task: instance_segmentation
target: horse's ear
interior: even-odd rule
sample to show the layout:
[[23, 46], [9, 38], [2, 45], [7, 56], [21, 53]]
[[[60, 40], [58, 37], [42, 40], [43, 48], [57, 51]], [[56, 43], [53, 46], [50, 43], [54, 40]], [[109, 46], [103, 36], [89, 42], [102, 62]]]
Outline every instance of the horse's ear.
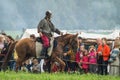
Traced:
[[77, 32], [75, 36], [78, 36], [79, 32], [78, 34]]
[[78, 35], [78, 32], [77, 34], [73, 35], [70, 40], [69, 43], [70, 43], [74, 40], [78, 40], [76, 39]]
[[78, 37], [78, 33], [76, 33], [73, 37], [74, 39]]

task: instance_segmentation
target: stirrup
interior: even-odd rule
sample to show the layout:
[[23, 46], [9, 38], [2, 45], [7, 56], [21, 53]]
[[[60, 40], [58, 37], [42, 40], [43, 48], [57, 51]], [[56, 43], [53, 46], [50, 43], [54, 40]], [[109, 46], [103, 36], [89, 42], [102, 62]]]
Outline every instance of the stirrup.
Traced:
[[38, 58], [43, 59], [47, 58], [45, 57], [47, 56], [41, 56]]

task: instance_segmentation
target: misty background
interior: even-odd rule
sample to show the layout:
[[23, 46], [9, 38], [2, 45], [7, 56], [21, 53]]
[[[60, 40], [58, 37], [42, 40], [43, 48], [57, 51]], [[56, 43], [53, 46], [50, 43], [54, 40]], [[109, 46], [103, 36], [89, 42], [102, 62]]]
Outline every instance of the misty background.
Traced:
[[30, 28], [36, 28], [40, 20], [44, 18], [46, 9], [47, 10], [51, 10], [53, 14], [52, 20], [55, 26], [60, 29], [67, 29], [71, 30], [75, 29], [79, 30], [81, 29], [86, 30], [91, 29], [95, 30], [102, 29], [111, 29], [109, 30], [116, 29], [120, 29], [120, 0], [0, 0], [0, 30], [20, 30]]

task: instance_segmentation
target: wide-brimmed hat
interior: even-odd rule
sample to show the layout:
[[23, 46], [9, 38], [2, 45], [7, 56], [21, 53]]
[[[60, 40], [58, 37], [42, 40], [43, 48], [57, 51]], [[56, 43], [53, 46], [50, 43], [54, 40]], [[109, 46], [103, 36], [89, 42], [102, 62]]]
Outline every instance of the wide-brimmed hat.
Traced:
[[47, 15], [45, 16], [52, 15], [52, 11], [48, 10], [47, 10], [45, 14]]

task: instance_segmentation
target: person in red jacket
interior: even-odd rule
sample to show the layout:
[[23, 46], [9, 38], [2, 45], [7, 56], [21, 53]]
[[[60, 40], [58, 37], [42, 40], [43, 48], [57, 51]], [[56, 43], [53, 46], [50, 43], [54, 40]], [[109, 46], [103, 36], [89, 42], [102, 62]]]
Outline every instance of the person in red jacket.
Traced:
[[107, 72], [108, 61], [110, 54], [110, 49], [108, 45], [107, 44], [107, 39], [106, 38], [102, 38], [102, 44], [99, 45], [97, 51], [98, 58], [97, 56], [97, 58], [99, 63], [97, 64], [102, 64], [102, 67], [101, 65], [99, 66], [98, 67], [98, 73], [102, 75], [104, 74], [107, 75], [108, 70]]
[[81, 44], [80, 47], [81, 48], [77, 51], [75, 59], [76, 59], [77, 64], [79, 68], [80, 73], [83, 73], [82, 65], [83, 53], [86, 51], [85, 48], [84, 44]]
[[86, 49], [83, 53], [82, 64], [82, 68], [85, 74], [86, 73], [88, 72], [89, 64], [88, 65], [89, 60], [88, 53]]

